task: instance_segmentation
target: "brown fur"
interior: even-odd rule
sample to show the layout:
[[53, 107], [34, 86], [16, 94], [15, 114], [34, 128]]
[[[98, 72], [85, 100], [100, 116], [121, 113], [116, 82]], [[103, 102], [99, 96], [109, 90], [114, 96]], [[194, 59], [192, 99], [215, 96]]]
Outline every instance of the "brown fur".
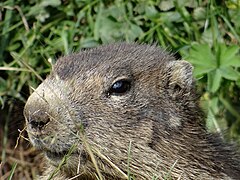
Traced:
[[[54, 172], [55, 179], [66, 179], [79, 174], [78, 179], [95, 179], [100, 176], [104, 179], [126, 179], [129, 172], [136, 179], [172, 179], [240, 179], [240, 160], [233, 147], [225, 144], [219, 136], [208, 134], [204, 128], [202, 114], [199, 107], [195, 92], [194, 82], [192, 78], [192, 66], [185, 61], [178, 61], [171, 55], [155, 46], [121, 43], [99, 47], [64, 57], [58, 60], [50, 75], [36, 90], [29, 98], [26, 104], [24, 114], [26, 119], [29, 136], [32, 143], [36, 148], [43, 150], [49, 162], [49, 166], [42, 178], [47, 179]], [[127, 79], [132, 83], [129, 91], [123, 94], [109, 94], [109, 88], [120, 79]], [[68, 154], [64, 163], [58, 168], [64, 154]]]

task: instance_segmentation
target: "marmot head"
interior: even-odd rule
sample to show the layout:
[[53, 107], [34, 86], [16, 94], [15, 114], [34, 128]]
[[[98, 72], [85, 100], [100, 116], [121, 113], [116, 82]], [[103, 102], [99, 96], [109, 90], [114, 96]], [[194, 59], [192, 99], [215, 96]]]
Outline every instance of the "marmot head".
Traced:
[[135, 165], [140, 166], [142, 162], [137, 160], [137, 156], [152, 156], [155, 144], [159, 143], [163, 144], [168, 142], [165, 137], [178, 132], [183, 131], [185, 127], [192, 126], [197, 128], [199, 123], [195, 118], [198, 109], [195, 96], [194, 83], [192, 77], [192, 66], [185, 61], [176, 60], [173, 56], [155, 46], [121, 43], [103, 46], [60, 58], [54, 66], [51, 74], [42, 83], [29, 98], [26, 104], [24, 112], [26, 120], [28, 133], [32, 144], [37, 148], [43, 150], [52, 164], [57, 165], [61, 162], [62, 158], [71, 150], [71, 163], [65, 163], [66, 169], [76, 167], [80, 164], [81, 168], [90, 171], [90, 160], [88, 151], [86, 145], [86, 141], [90, 148], [96, 149], [111, 160], [114, 163], [122, 167], [127, 167], [128, 151], [130, 142], [136, 157]]

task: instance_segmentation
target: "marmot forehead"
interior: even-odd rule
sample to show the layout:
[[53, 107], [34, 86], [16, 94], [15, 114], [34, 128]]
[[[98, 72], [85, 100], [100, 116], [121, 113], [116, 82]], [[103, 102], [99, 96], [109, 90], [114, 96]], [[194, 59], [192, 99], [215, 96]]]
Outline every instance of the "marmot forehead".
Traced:
[[108, 72], [112, 72], [114, 73], [118, 71], [125, 70], [129, 69], [131, 71], [140, 72], [151, 70], [154, 68], [162, 68], [162, 65], [166, 62], [175, 60], [173, 56], [164, 50], [159, 48], [155, 45], [151, 45], [131, 43], [115, 43], [117, 44], [105, 45], [101, 46], [70, 55], [60, 58], [54, 66], [53, 73], [56, 73], [61, 79], [72, 78], [72, 76], [87, 73], [91, 71], [99, 71], [96, 73], [101, 73], [105, 74]]

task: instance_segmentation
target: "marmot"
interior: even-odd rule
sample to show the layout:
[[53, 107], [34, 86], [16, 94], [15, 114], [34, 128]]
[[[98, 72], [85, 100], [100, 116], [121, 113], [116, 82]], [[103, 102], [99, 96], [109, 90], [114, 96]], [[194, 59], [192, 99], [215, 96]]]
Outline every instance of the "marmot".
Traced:
[[65, 179], [73, 177], [80, 179], [206, 179], [240, 179], [240, 158], [234, 147], [225, 143], [218, 135], [209, 134], [204, 127], [204, 119], [199, 107], [192, 72], [193, 68], [189, 63], [183, 60], [177, 60], [170, 54], [154, 45], [149, 45], [133, 43], [128, 44], [123, 42], [98, 47], [60, 58], [53, 67], [51, 74], [44, 80], [29, 98], [25, 106], [24, 113], [27, 125], [27, 129], [31, 143], [37, 148], [44, 152], [49, 165], [41, 179]]

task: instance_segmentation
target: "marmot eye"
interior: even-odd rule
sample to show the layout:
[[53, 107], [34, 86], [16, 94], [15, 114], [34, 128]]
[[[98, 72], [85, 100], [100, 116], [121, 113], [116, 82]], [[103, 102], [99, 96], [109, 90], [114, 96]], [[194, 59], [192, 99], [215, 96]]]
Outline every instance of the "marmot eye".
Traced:
[[128, 80], [120, 80], [118, 81], [117, 81], [113, 84], [109, 90], [109, 95], [121, 95], [125, 93], [130, 90], [131, 86], [131, 82]]

